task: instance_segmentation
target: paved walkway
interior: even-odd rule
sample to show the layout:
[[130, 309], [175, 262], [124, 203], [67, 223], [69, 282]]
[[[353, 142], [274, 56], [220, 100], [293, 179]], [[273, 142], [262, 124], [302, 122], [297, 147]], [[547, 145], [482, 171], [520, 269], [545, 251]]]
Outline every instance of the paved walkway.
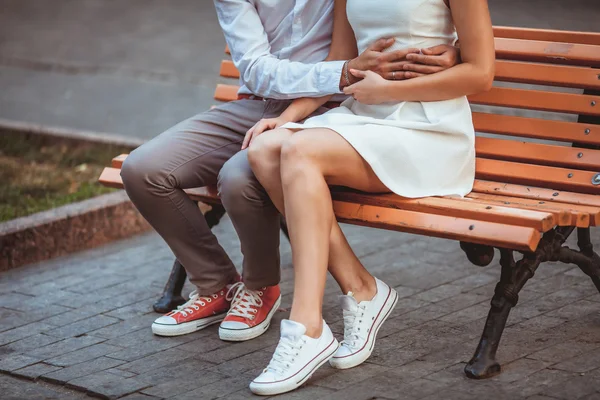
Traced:
[[[590, 281], [578, 269], [563, 265], [543, 265], [522, 294], [520, 303], [511, 315], [499, 354], [505, 373], [487, 381], [468, 380], [461, 371], [477, 344], [500, 269], [497, 262], [485, 269], [470, 265], [455, 242], [356, 227], [344, 227], [352, 245], [370, 271], [396, 288], [401, 298], [390, 320], [381, 329], [374, 354], [362, 367], [342, 372], [326, 366], [320, 369], [304, 388], [280, 399], [512, 399], [600, 399], [600, 297]], [[169, 271], [172, 257], [157, 235], [148, 234], [105, 247], [21, 269], [0, 275], [0, 371], [25, 379], [35, 379], [103, 397], [152, 398], [201, 399], [221, 398], [234, 400], [252, 397], [246, 385], [266, 364], [278, 340], [279, 321], [287, 316], [291, 300], [292, 272], [289, 245], [282, 241], [284, 303], [270, 330], [258, 339], [232, 345], [218, 340], [216, 326], [181, 338], [153, 337], [149, 326], [157, 316], [150, 307], [160, 292]], [[331, 281], [327, 288], [325, 317], [338, 335], [342, 332], [341, 312], [337, 302], [338, 291]], [[236, 265], [240, 265], [239, 245], [230, 222], [226, 219], [215, 230]], [[18, 388], [39, 392], [37, 398], [51, 398], [52, 389], [31, 384], [16, 385], [0, 374], [0, 386], [8, 386], [11, 397], [24, 398]], [[595, 232], [594, 243], [600, 243], [600, 234]]]

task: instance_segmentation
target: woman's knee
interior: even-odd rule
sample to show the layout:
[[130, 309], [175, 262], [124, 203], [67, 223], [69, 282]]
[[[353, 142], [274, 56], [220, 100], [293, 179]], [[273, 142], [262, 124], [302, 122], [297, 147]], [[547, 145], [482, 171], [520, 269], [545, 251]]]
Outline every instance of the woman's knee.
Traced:
[[310, 139], [309, 135], [305, 135], [300, 132], [294, 135], [282, 145], [280, 156], [280, 161], [282, 173], [282, 179], [294, 174], [307, 172], [314, 169], [313, 167], [318, 168], [318, 154], [319, 150], [315, 146], [314, 142]]
[[255, 138], [248, 149], [248, 160], [251, 167], [254, 172], [259, 175], [267, 169], [271, 169], [278, 166], [280, 158], [281, 148], [288, 136], [286, 131], [278, 130], [274, 130], [262, 134]]

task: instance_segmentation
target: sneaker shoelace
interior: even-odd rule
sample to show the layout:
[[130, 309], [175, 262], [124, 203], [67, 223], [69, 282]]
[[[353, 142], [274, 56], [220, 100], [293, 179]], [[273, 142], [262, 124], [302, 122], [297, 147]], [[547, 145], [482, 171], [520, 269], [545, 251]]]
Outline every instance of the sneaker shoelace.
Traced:
[[295, 340], [285, 337], [281, 337], [277, 347], [270, 362], [264, 371], [265, 372], [271, 371], [278, 375], [283, 375], [289, 369], [291, 365], [299, 355], [301, 350], [306, 343], [306, 340], [302, 338]]
[[[192, 314], [194, 311], [198, 311], [202, 307], [211, 302], [215, 299], [218, 299], [219, 294], [214, 294], [210, 296], [200, 296], [196, 290], [191, 293], [187, 302], [182, 305], [177, 307], [177, 310], [174, 311], [173, 314], [181, 313], [185, 318], [188, 314]], [[221, 291], [220, 294], [223, 295], [225, 291]]]
[[364, 316], [366, 308], [366, 305], [358, 305], [354, 310], [343, 310], [344, 330], [344, 340], [342, 341], [342, 345], [346, 345], [352, 349], [362, 344], [366, 335], [367, 331], [361, 331], [361, 326]]
[[227, 301], [231, 301], [231, 307], [228, 315], [238, 316], [252, 320], [255, 318], [259, 308], [264, 304], [261, 297], [264, 293], [262, 290], [255, 291], [246, 288], [243, 282], [237, 282], [229, 288], [226, 297]]

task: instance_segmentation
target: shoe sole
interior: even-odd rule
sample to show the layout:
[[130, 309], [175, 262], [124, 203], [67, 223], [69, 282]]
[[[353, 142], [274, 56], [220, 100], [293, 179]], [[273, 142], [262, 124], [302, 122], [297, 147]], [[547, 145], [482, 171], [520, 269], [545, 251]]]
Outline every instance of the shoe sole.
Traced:
[[382, 315], [378, 321], [374, 324], [374, 328], [371, 343], [365, 346], [363, 350], [348, 356], [338, 358], [332, 357], [330, 361], [331, 366], [337, 369], [347, 369], [355, 367], [365, 362], [371, 355], [373, 351], [377, 335], [380, 328], [387, 319], [395, 307], [398, 301], [398, 293], [392, 288], [390, 288], [391, 292], [391, 298], [388, 299], [382, 308]]
[[154, 334], [160, 336], [179, 336], [195, 332], [203, 329], [211, 325], [221, 322], [225, 317], [227, 313], [223, 313], [217, 315], [190, 322], [173, 325], [169, 325], [153, 323], [151, 327]]
[[257, 337], [266, 332], [270, 325], [271, 320], [274, 314], [278, 309], [281, 303], [281, 294], [271, 309], [263, 322], [251, 328], [239, 329], [230, 329], [219, 326], [219, 338], [224, 341], [234, 341], [232, 342], [246, 341]]
[[276, 383], [268, 383], [264, 384], [251, 382], [250, 386], [250, 390], [257, 395], [267, 396], [276, 395], [292, 391], [303, 385], [314, 373], [319, 368], [332, 358], [339, 348], [339, 343], [334, 339], [331, 344], [323, 350], [324, 355], [311, 363], [310, 363], [303, 367], [310, 370], [299, 380], [289, 378], [286, 380]]

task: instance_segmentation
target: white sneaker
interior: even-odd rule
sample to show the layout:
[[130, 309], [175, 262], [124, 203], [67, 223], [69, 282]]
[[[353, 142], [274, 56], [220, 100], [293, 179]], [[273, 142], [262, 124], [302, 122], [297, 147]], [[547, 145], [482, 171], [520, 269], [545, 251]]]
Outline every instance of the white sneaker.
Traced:
[[250, 390], [256, 395], [274, 395], [288, 392], [297, 388], [307, 381], [318, 368], [330, 359], [337, 350], [339, 345], [327, 324], [323, 320], [323, 330], [320, 338], [315, 339], [304, 335], [306, 330], [305, 326], [297, 322], [289, 320], [281, 320], [281, 335], [279, 343], [269, 364], [259, 376], [250, 383]]
[[398, 300], [398, 296], [396, 291], [383, 282], [375, 278], [377, 287], [377, 293], [371, 301], [363, 301], [358, 303], [351, 292], [341, 297], [344, 322], [344, 339], [335, 355], [329, 360], [332, 367], [339, 369], [348, 369], [359, 365], [368, 359], [372, 353], [378, 331], [395, 306]]

